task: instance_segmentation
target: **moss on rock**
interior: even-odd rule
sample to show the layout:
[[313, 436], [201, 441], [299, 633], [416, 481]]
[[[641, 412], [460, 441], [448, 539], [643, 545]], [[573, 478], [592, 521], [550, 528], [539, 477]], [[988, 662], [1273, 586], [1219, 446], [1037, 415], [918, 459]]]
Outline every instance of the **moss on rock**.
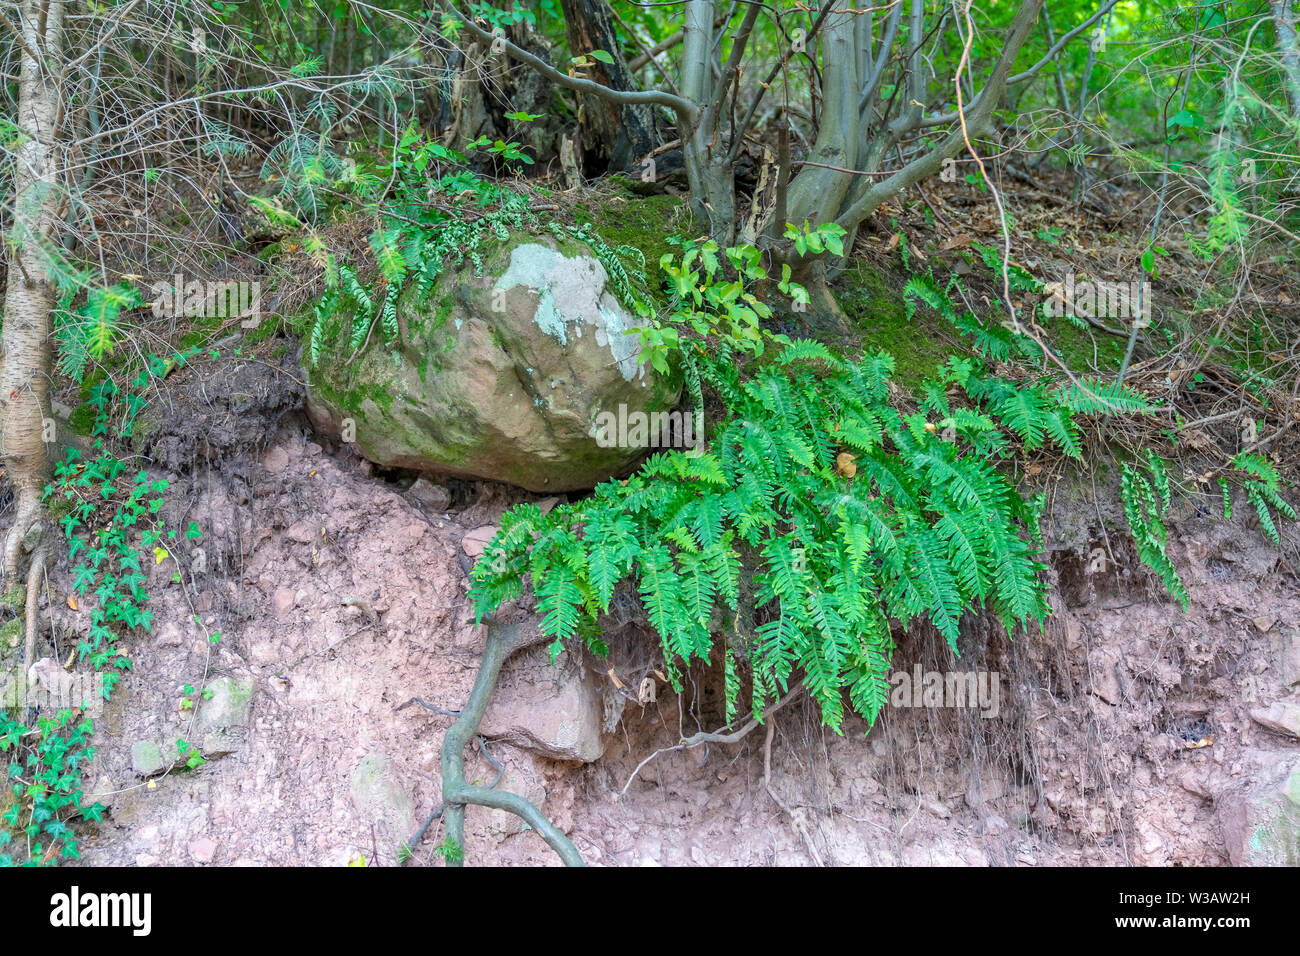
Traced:
[[602, 447], [595, 439], [594, 420], [599, 411], [619, 406], [650, 413], [674, 407], [680, 391], [680, 376], [659, 376], [637, 359], [637, 342], [626, 334], [641, 322], [610, 291], [606, 269], [581, 241], [545, 235], [521, 235], [482, 247], [483, 275], [468, 262], [447, 270], [422, 302], [412, 286], [398, 301], [407, 337], [401, 343], [388, 343], [377, 333], [354, 359], [343, 343], [324, 348], [316, 365], [305, 355], [310, 415], [320, 428], [354, 442], [363, 455], [381, 464], [499, 480], [542, 492], [587, 488], [622, 470], [640, 456], [640, 448]]

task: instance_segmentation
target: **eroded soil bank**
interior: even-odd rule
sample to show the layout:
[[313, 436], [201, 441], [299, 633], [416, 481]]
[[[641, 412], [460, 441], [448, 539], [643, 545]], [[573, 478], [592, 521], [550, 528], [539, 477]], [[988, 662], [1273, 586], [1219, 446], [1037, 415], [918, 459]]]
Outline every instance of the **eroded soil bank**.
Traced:
[[[934, 633], [897, 634], [896, 671], [998, 673], [997, 716], [944, 706], [889, 707], [873, 729], [851, 720], [841, 738], [820, 728], [811, 707], [798, 698], [740, 743], [661, 752], [688, 735], [723, 724], [721, 674], [696, 667], [680, 697], [658, 677], [654, 645], [630, 613], [612, 623], [609, 660], [563, 655], [553, 668], [540, 647], [508, 665], [484, 731], [488, 743], [470, 754], [471, 777], [511, 788], [538, 802], [594, 864], [1205, 864], [1297, 862], [1295, 813], [1300, 802], [1300, 599], [1297, 532], [1288, 526], [1280, 550], [1245, 516], [1228, 521], [1194, 502], [1175, 503], [1170, 550], [1193, 598], [1185, 614], [1135, 560], [1104, 473], [1070, 485], [1042, 474], [1054, 614], [1045, 629], [1010, 639], [968, 614], [959, 661]], [[440, 802], [439, 745], [452, 718], [411, 700], [454, 711], [468, 695], [484, 639], [467, 603], [464, 558], [478, 552], [501, 512], [525, 493], [479, 482], [396, 482], [343, 448], [324, 448], [299, 415], [278, 405], [267, 412], [265, 437], [214, 448], [211, 429], [201, 454], [160, 425], [152, 440], [165, 454], [172, 522], [202, 527], [203, 570], [194, 570], [193, 607], [168, 560], [150, 568], [154, 637], [131, 648], [134, 664], [98, 724], [87, 788], [110, 810], [82, 846], [86, 865], [343, 864], [361, 857], [387, 865]], [[481, 864], [551, 864], [557, 861], [538, 837], [503, 812], [469, 809], [466, 857]], [[85, 612], [70, 609], [66, 557], [54, 572], [52, 617], [61, 660], [85, 627]], [[196, 772], [173, 768], [178, 737], [201, 744], [209, 761]], [[442, 832], [435, 821], [416, 848], [412, 864], [433, 863]], [[197, 711], [179, 709], [185, 684], [215, 690]]]

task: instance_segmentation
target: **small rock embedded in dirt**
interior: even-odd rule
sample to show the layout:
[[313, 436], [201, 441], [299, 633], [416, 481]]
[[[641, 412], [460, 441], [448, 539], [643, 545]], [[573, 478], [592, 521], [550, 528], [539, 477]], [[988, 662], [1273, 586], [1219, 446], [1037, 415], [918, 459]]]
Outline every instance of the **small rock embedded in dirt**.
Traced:
[[286, 588], [279, 588], [274, 593], [272, 600], [272, 609], [277, 619], [284, 620], [294, 608], [296, 603], [296, 596], [294, 591]]
[[422, 477], [414, 482], [406, 492], [407, 497], [414, 501], [431, 513], [445, 513], [451, 505], [451, 495], [447, 489]]
[[394, 760], [386, 754], [374, 753], [365, 756], [350, 774], [349, 785], [353, 804], [365, 825], [374, 824], [380, 837], [377, 846], [384, 865], [391, 865], [396, 862], [397, 849], [412, 835], [416, 827], [413, 798], [399, 778]]
[[538, 646], [507, 661], [495, 695], [482, 721], [480, 733], [491, 738], [504, 738], [517, 745], [557, 760], [596, 761], [604, 751], [601, 733], [604, 710], [603, 694], [592, 677], [568, 665], [551, 666], [546, 649]]
[[938, 800], [928, 799], [924, 799], [920, 802], [925, 809], [940, 819], [949, 819], [952, 815], [952, 811], [945, 805]]
[[1266, 708], [1255, 708], [1250, 711], [1251, 720], [1272, 731], [1300, 739], [1300, 702], [1290, 701], [1279, 701]]
[[1089, 656], [1089, 664], [1092, 675], [1091, 689], [1096, 696], [1105, 702], [1114, 706], [1120, 704], [1122, 697], [1122, 689], [1117, 669], [1117, 660], [1112, 654], [1100, 649], [1095, 649]]
[[317, 540], [320, 533], [320, 528], [315, 522], [308, 520], [303, 520], [294, 524], [287, 530], [286, 535], [290, 540], [304, 544], [310, 544]]
[[201, 733], [201, 748], [205, 756], [219, 756], [230, 753], [240, 748], [244, 742], [250, 714], [254, 685], [251, 680], [238, 680], [228, 677], [218, 677], [209, 684], [207, 689], [212, 691], [212, 695], [202, 703], [195, 728]]
[[487, 545], [498, 531], [498, 527], [494, 525], [486, 525], [473, 529], [462, 538], [462, 548], [468, 556], [476, 558], [482, 555]]
[[106, 775], [100, 775], [92, 786], [83, 793], [83, 806], [89, 806], [98, 803], [110, 809], [123, 793], [123, 788], [118, 787], [111, 778]]
[[131, 762], [133, 772], [139, 776], [146, 777], [160, 773], [169, 767], [170, 763], [164, 756], [160, 745], [151, 741], [138, 741], [131, 746]]
[[208, 863], [212, 861], [218, 849], [218, 844], [207, 836], [191, 841], [188, 848], [191, 856], [197, 863]]
[[1193, 769], [1186, 772], [1180, 777], [1179, 782], [1183, 789], [1203, 799], [1210, 800], [1214, 799], [1214, 792], [1208, 785], [1203, 771]]
[[[513, 749], [506, 745], [496, 744], [491, 750], [506, 770], [496, 788], [524, 797], [538, 807], [543, 807], [547, 797], [543, 772], [543, 761], [535, 755]], [[498, 843], [525, 830], [525, 822], [514, 813], [496, 810], [491, 812], [487, 826], [489, 836]]]
[[273, 475], [280, 475], [285, 471], [289, 463], [288, 453], [283, 447], [277, 446], [269, 450], [263, 460], [263, 466], [267, 473]]
[[1292, 629], [1289, 634], [1283, 646], [1282, 672], [1284, 684], [1289, 687], [1300, 684], [1300, 629]]
[[1219, 795], [1216, 799], [1216, 813], [1224, 839], [1230, 863], [1234, 866], [1261, 866], [1294, 865], [1296, 849], [1300, 844], [1300, 760], [1291, 755], [1278, 754], [1283, 759], [1255, 777], [1238, 791]]

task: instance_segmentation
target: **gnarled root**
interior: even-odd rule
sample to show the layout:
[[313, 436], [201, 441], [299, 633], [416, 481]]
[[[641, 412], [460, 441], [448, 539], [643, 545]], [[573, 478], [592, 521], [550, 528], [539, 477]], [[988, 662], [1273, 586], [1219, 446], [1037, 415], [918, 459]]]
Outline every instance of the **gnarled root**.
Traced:
[[[568, 866], [584, 866], [580, 855], [573, 843], [540, 810], [524, 797], [508, 792], [469, 784], [465, 778], [465, 747], [476, 734], [494, 691], [503, 664], [514, 652], [545, 640], [537, 628], [527, 622], [503, 624], [488, 623], [486, 646], [471, 694], [459, 718], [446, 733], [441, 750], [442, 785], [447, 838], [457, 847], [463, 848], [465, 807], [472, 804], [513, 813], [534, 829]], [[448, 865], [459, 865], [463, 859], [448, 857]]]
[[25, 644], [23, 668], [22, 674], [27, 675], [35, 661], [35, 650], [39, 627], [38, 608], [41, 585], [45, 579], [46, 569], [46, 558], [44, 546], [39, 544], [33, 556], [28, 572], [26, 584], [25, 628]]
[[24, 554], [34, 551], [42, 532], [40, 526], [40, 505], [39, 490], [28, 487], [15, 481], [14, 491], [16, 500], [14, 521], [8, 532], [4, 549], [4, 575], [7, 588], [12, 588], [19, 579]]
[[[25, 598], [24, 675], [34, 662], [35, 648], [39, 630], [38, 608], [41, 585], [45, 579], [46, 565], [46, 546], [39, 490], [29, 483], [15, 482], [16, 507], [14, 521], [8, 533], [4, 548], [4, 575], [5, 599], [17, 611], [20, 602]], [[25, 590], [20, 582], [24, 580], [23, 563], [25, 554], [31, 554], [25, 577]]]

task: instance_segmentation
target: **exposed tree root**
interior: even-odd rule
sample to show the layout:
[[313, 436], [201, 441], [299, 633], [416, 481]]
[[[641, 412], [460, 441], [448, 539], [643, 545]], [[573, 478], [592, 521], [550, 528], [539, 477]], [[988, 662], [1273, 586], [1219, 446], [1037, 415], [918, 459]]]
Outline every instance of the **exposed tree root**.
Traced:
[[4, 574], [7, 588], [13, 588], [19, 580], [24, 552], [32, 552], [37, 542], [30, 539], [33, 534], [39, 536], [40, 501], [39, 491], [26, 487], [15, 479], [14, 490], [16, 499], [14, 520], [8, 532], [4, 549]]
[[[17, 611], [21, 601], [25, 606], [24, 675], [34, 662], [35, 648], [39, 630], [38, 611], [40, 589], [45, 577], [46, 561], [46, 546], [39, 490], [29, 482], [15, 480], [14, 487], [16, 500], [15, 515], [4, 544], [4, 600]], [[24, 556], [31, 555], [23, 575]]]
[[25, 650], [22, 675], [27, 674], [35, 662], [35, 650], [39, 627], [38, 612], [40, 589], [46, 575], [46, 559], [44, 544], [37, 546], [29, 567], [26, 584]]
[[[466, 806], [472, 804], [513, 813], [534, 829], [568, 866], [584, 866], [577, 848], [540, 810], [524, 797], [505, 791], [469, 784], [465, 778], [465, 747], [476, 734], [493, 693], [503, 664], [515, 652], [546, 640], [536, 627], [528, 622], [501, 624], [488, 621], [486, 645], [474, 686], [459, 718], [446, 733], [441, 750], [442, 785], [447, 838], [457, 847], [464, 848], [464, 818]], [[464, 859], [448, 857], [448, 865], [459, 865]]]
[[816, 866], [821, 868], [824, 864], [815, 846], [804, 816], [793, 811], [777, 794], [771, 784], [771, 753], [776, 723], [774, 718], [767, 725], [764, 747], [764, 787], [771, 798], [790, 819], [792, 830], [801, 836], [808, 852]]
[[752, 719], [738, 730], [729, 733], [725, 732], [729, 724], [714, 732], [700, 731], [688, 738], [682, 738], [678, 744], [657, 750], [642, 760], [629, 777], [619, 794], [621, 800], [641, 770], [649, 763], [662, 754], [714, 743], [726, 744], [737, 743], [789, 702], [803, 687], [802, 679], [794, 684], [787, 694], [766, 709], [761, 719]]

